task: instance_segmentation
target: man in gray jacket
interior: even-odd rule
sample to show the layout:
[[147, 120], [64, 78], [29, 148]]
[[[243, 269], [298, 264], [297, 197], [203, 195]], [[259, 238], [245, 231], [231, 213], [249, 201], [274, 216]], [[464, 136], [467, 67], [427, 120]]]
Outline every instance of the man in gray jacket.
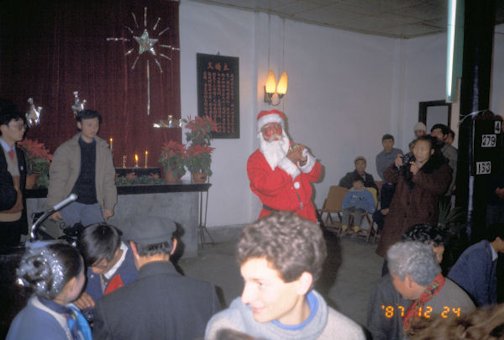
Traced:
[[273, 214], [245, 227], [238, 244], [237, 256], [244, 283], [244, 288], [241, 297], [235, 299], [227, 309], [215, 315], [208, 323], [205, 334], [205, 339], [218, 339], [219, 332], [228, 329], [245, 333], [255, 339], [347, 339], [364, 340], [365, 336], [360, 326], [344, 315], [328, 306], [322, 296], [312, 288], [321, 273], [322, 265], [327, 255], [325, 242], [319, 225], [304, 219], [290, 212], [273, 213]]
[[72, 226], [79, 222], [85, 226], [91, 224], [103, 222], [113, 216], [114, 208], [117, 202], [117, 190], [115, 184], [115, 170], [112, 159], [112, 155], [107, 143], [97, 136], [102, 116], [96, 111], [84, 110], [77, 113], [77, 126], [80, 132], [64, 143], [55, 151], [49, 174], [50, 178], [47, 200], [48, 206], [53, 206], [71, 193], [75, 193], [78, 197], [76, 201], [70, 204], [60, 211], [53, 214], [52, 218], [56, 220], [63, 220], [67, 225]]

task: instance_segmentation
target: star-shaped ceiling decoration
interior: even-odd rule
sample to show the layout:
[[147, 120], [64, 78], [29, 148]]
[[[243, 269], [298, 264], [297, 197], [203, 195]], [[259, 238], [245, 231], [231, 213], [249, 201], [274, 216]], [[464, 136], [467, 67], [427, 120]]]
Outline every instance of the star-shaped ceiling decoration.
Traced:
[[133, 36], [134, 39], [138, 42], [139, 46], [139, 55], [140, 55], [146, 52], [150, 52], [151, 54], [155, 56], [156, 54], [156, 50], [155, 52], [154, 46], [158, 41], [158, 39], [150, 39], [148, 30], [144, 29], [143, 35], [139, 36]]
[[[147, 11], [147, 7], [144, 7], [143, 20], [143, 31], [138, 32], [140, 28], [136, 15], [132, 12], [131, 15], [133, 19], [134, 26], [130, 27], [125, 25], [124, 27], [129, 31], [130, 38], [120, 37], [110, 37], [105, 39], [108, 41], [115, 41], [128, 42], [135, 40], [138, 44], [138, 52], [131, 66], [131, 70], [135, 70], [136, 65], [142, 55], [146, 55], [149, 53], [154, 57], [148, 57], [146, 61], [147, 100], [146, 111], [147, 109], [147, 115], [150, 115], [150, 64], [149, 59], [153, 59], [159, 72], [163, 74], [163, 69], [158, 56], [171, 61], [171, 58], [162, 52], [156, 51], [155, 47], [157, 46], [161, 49], [165, 49], [171, 52], [174, 51], [179, 51], [180, 49], [171, 45], [161, 43], [162, 35], [169, 30], [169, 26], [158, 32], [157, 30], [161, 19], [159, 16], [151, 29], [151, 32], [156, 35], [157, 39], [152, 39], [148, 29]], [[132, 54], [134, 55], [135, 48], [130, 48], [125, 54], [125, 56]]]

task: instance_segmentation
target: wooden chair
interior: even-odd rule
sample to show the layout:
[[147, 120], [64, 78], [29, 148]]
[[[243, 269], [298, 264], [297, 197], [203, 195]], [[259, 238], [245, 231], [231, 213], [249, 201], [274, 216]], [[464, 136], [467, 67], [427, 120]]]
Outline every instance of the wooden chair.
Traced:
[[[325, 200], [322, 208], [317, 211], [320, 217], [321, 225], [331, 231], [333, 231], [339, 234], [341, 230], [341, 226], [342, 218], [341, 214], [342, 212], [342, 205], [344, 197], [348, 190], [347, 188], [339, 186], [331, 186]], [[339, 221], [332, 217], [336, 215]]]

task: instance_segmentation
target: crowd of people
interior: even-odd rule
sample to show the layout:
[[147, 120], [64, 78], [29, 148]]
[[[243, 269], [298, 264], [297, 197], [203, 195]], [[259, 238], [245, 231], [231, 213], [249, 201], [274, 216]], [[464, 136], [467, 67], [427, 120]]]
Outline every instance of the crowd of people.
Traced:
[[[76, 247], [60, 240], [35, 242], [28, 245], [17, 270], [17, 283], [34, 294], [11, 323], [7, 339], [402, 339], [438, 339], [442, 333], [448, 339], [504, 339], [504, 316], [502, 305], [498, 305], [496, 267], [499, 254], [504, 253], [504, 221], [495, 218], [489, 228], [488, 238], [466, 249], [446, 276], [440, 270], [448, 235], [437, 224], [439, 201], [450, 197], [455, 190], [456, 150], [450, 143], [454, 135], [445, 125], [435, 124], [428, 136], [423, 122], [415, 126], [415, 139], [406, 155], [394, 146], [394, 137], [386, 133], [382, 139], [383, 150], [376, 157], [376, 168], [382, 181], [379, 186], [366, 170], [367, 162], [361, 155], [354, 160], [355, 170], [347, 173], [338, 184], [350, 189], [344, 199], [342, 228], [359, 233], [363, 214], [372, 214], [382, 230], [376, 253], [384, 258], [382, 277], [373, 290], [369, 301], [367, 323], [364, 327], [328, 305], [324, 298], [314, 287], [322, 272], [327, 255], [326, 243], [312, 198], [312, 184], [320, 179], [324, 168], [305, 145], [293, 143], [286, 132], [286, 115], [279, 110], [261, 111], [257, 118], [259, 148], [248, 158], [247, 169], [251, 191], [258, 196], [262, 205], [258, 220], [244, 227], [237, 245], [236, 257], [244, 283], [243, 293], [223, 309], [213, 284], [181, 275], [170, 261], [180, 241], [176, 224], [168, 219], [154, 216], [130, 216], [125, 225], [113, 226], [106, 221], [113, 216], [117, 198], [111, 154], [106, 142], [97, 136], [102, 116], [96, 111], [84, 110], [76, 114], [78, 133], [57, 149], [50, 170], [49, 203], [54, 204], [71, 193], [76, 193], [79, 199], [51, 216], [70, 225], [83, 224]], [[23, 137], [26, 125], [25, 118], [9, 103], [2, 102], [0, 108], [0, 185], [0, 240], [5, 244], [18, 244], [22, 229], [22, 191], [26, 167], [23, 153], [15, 146]], [[502, 204], [502, 187], [498, 182], [495, 191], [497, 204]]]

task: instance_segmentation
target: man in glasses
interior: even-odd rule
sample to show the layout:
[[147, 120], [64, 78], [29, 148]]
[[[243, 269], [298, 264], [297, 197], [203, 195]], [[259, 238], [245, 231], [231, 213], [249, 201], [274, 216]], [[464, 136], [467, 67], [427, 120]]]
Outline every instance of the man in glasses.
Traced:
[[0, 246], [15, 246], [19, 244], [21, 234], [26, 234], [28, 229], [25, 214], [22, 213], [24, 209], [22, 192], [24, 191], [26, 178], [26, 166], [24, 153], [21, 149], [16, 147], [16, 143], [23, 139], [26, 128], [26, 124], [24, 115], [17, 111], [15, 107], [11, 104], [6, 102], [0, 101], [0, 169], [6, 169], [10, 176], [6, 175], [7, 181], [12, 177], [12, 182], [8, 181], [9, 184], [12, 183], [13, 187], [16, 192], [15, 203], [9, 208], [5, 210], [0, 210]]

